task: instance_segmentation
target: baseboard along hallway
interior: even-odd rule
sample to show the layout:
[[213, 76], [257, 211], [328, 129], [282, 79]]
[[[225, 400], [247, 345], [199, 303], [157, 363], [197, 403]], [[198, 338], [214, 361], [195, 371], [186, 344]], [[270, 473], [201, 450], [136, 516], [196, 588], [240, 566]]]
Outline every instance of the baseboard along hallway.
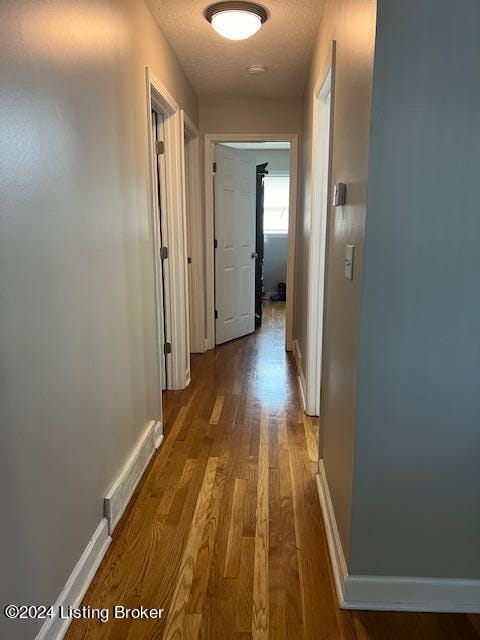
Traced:
[[475, 625], [479, 628], [478, 616], [344, 611], [338, 608], [316, 486], [318, 421], [305, 415], [301, 409], [293, 357], [284, 351], [284, 303], [264, 303], [264, 322], [259, 332], [192, 358], [192, 385], [186, 390], [165, 393], [165, 442], [153, 459], [127, 511], [113, 535], [113, 541], [82, 605], [107, 609], [116, 605], [165, 609], [159, 620], [111, 620], [107, 626], [98, 620], [74, 620], [66, 636], [67, 640], [119, 638], [131, 639], [216, 638], [239, 640], [250, 638], [364, 640], [452, 638], [476, 638]]

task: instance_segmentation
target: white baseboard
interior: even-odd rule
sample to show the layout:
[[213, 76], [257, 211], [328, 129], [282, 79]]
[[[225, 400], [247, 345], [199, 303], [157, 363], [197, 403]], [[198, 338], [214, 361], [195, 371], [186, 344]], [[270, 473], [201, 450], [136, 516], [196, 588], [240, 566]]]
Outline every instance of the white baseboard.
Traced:
[[66, 583], [54, 606], [56, 616], [46, 621], [36, 636], [36, 640], [63, 640], [70, 624], [71, 619], [63, 619], [58, 616], [61, 606], [65, 609], [70, 606], [75, 607], [79, 606], [106, 552], [111, 541], [108, 531], [107, 519], [103, 518]]
[[151, 421], [147, 425], [142, 436], [127, 461], [109, 493], [105, 499], [105, 516], [101, 521], [69, 578], [54, 606], [56, 617], [47, 620], [38, 633], [35, 640], [62, 640], [68, 630], [71, 620], [58, 617], [59, 608], [75, 607], [79, 606], [112, 540], [111, 534], [124, 511], [154, 451], [159, 448], [163, 439], [163, 430], [161, 421]]
[[332, 568], [335, 586], [339, 605], [342, 607], [344, 603], [344, 596], [345, 584], [348, 574], [347, 567], [339, 532], [331, 499], [323, 460], [319, 460], [319, 472], [316, 476], [316, 481], [320, 502], [326, 533], [328, 547]]
[[161, 445], [164, 438], [163, 431], [163, 426], [161, 422], [157, 421], [155, 425], [154, 434], [154, 440], [155, 450], [159, 449]]
[[436, 578], [425, 578], [394, 576], [351, 575], [347, 577], [345, 587], [345, 597], [342, 608], [360, 610], [414, 611], [423, 612], [464, 613], [480, 613], [480, 580], [471, 580]]
[[318, 492], [326, 531], [329, 553], [333, 571], [335, 586], [340, 607], [344, 609], [361, 610], [412, 611], [435, 612], [449, 612], [480, 613], [480, 580], [471, 580], [419, 577], [360, 575], [349, 575], [342, 547], [326, 477], [324, 464], [322, 459], [319, 464], [319, 473], [316, 477]]
[[297, 338], [293, 340], [293, 352], [297, 370], [297, 377], [300, 393], [300, 395], [303, 411], [306, 412], [306, 383], [304, 374], [303, 369], [303, 358]]
[[125, 510], [144, 471], [156, 449], [159, 447], [163, 439], [163, 431], [161, 423], [157, 421], [151, 421], [147, 425], [142, 436], [127, 460], [121, 471], [104, 500], [104, 510], [108, 523], [110, 536], [112, 534]]

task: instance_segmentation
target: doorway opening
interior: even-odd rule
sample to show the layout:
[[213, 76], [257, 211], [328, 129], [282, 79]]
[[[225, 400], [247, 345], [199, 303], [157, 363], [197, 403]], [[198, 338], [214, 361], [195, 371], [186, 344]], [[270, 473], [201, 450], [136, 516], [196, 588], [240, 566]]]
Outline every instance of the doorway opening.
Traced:
[[263, 299], [286, 302], [286, 285], [288, 252], [289, 194], [290, 185], [289, 164], [289, 156], [290, 152], [289, 148], [276, 153], [268, 163], [267, 168], [268, 174], [263, 178], [264, 202], [263, 225], [259, 230], [263, 237], [264, 248], [263, 255]]
[[298, 143], [297, 135], [239, 136], [207, 135], [205, 140], [206, 184], [206, 273], [207, 344], [209, 348], [253, 332], [262, 325], [264, 302], [269, 301], [268, 310], [277, 303], [277, 313], [283, 306], [285, 318], [285, 347], [289, 352], [293, 347], [292, 325], [293, 318], [295, 227], [297, 192]]
[[154, 308], [156, 339], [156, 368], [158, 392], [158, 412], [161, 416], [162, 390], [184, 389], [188, 384], [190, 377], [190, 361], [188, 327], [188, 303], [186, 261], [186, 247], [185, 198], [182, 168], [183, 140], [181, 133], [182, 115], [178, 105], [168, 91], [147, 66], [146, 71], [146, 107], [150, 180], [149, 198], [150, 218], [150, 229], [153, 245]]

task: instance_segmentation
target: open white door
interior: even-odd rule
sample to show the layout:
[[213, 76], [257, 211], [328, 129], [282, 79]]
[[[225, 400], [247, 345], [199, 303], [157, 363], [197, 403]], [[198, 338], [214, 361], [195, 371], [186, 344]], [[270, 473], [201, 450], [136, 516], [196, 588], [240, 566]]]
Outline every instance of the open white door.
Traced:
[[152, 110], [152, 149], [154, 156], [153, 165], [156, 170], [153, 174], [155, 196], [154, 201], [154, 212], [155, 218], [154, 231], [155, 235], [156, 303], [158, 352], [160, 359], [161, 389], [165, 392], [171, 379], [172, 371], [172, 365], [170, 351], [167, 347], [171, 342], [171, 331], [170, 302], [168, 282], [169, 282], [168, 262], [163, 251], [167, 240], [166, 199], [165, 195], [166, 175], [165, 155], [157, 151], [159, 143], [163, 146], [165, 142], [164, 127], [164, 118], [162, 114]]
[[215, 180], [215, 278], [216, 344], [220, 344], [253, 332], [255, 327], [254, 311], [255, 295], [255, 235], [256, 213], [255, 209], [256, 187], [256, 163], [255, 156], [248, 152], [217, 144], [215, 154], [216, 167]]

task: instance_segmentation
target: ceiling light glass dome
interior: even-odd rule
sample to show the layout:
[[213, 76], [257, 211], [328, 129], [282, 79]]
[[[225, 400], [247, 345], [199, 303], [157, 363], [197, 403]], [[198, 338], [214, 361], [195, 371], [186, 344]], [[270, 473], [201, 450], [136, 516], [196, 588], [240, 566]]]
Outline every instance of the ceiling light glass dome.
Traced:
[[243, 40], [248, 38], [255, 34], [261, 27], [268, 17], [265, 9], [259, 5], [247, 2], [221, 2], [209, 6], [206, 11], [205, 16], [215, 30], [222, 36], [231, 40]]

